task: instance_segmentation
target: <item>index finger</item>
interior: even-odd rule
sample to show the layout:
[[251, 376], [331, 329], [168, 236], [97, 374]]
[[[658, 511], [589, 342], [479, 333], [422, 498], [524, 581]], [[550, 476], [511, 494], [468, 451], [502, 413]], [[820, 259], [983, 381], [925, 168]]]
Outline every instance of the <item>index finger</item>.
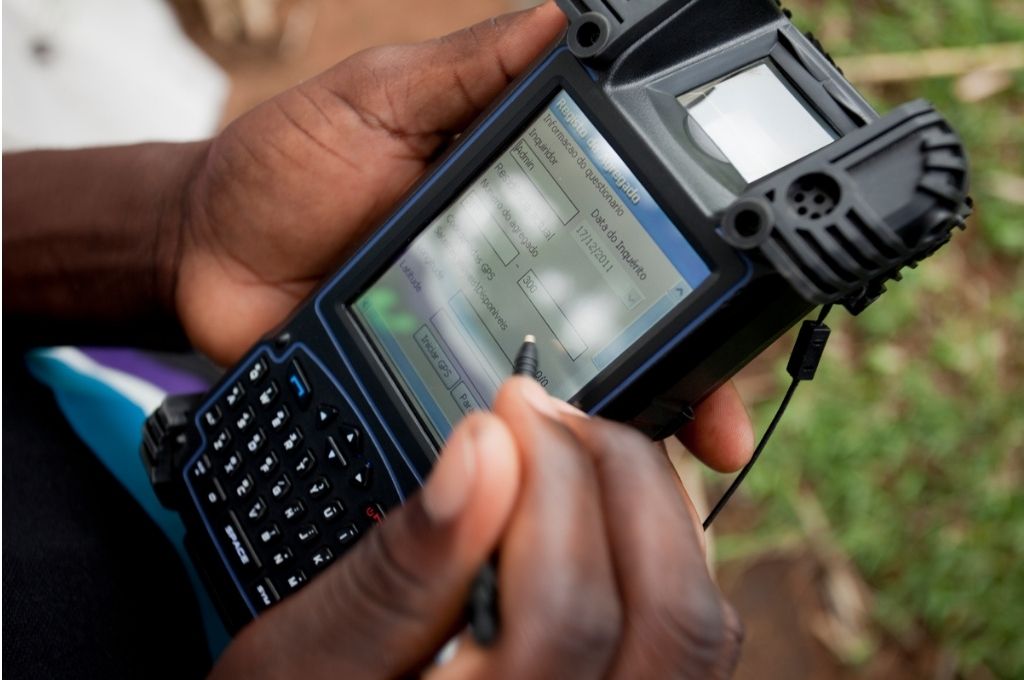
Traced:
[[495, 413], [509, 426], [521, 450], [522, 477], [519, 498], [499, 548], [499, 608], [501, 632], [494, 645], [484, 648], [472, 643], [462, 644], [454, 658], [431, 675], [431, 680], [496, 677], [556, 678], [604, 678], [617, 648], [621, 630], [621, 611], [593, 459], [562, 422], [554, 402], [532, 378], [512, 377], [502, 387], [495, 402]]

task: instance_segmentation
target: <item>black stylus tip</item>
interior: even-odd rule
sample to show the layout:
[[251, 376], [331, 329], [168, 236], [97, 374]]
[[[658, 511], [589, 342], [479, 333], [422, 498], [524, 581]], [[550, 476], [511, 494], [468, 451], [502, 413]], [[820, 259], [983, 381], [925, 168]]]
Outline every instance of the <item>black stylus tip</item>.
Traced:
[[538, 355], [535, 336], [531, 335], [526, 335], [513, 364], [513, 375], [519, 375], [535, 377], [537, 372], [538, 364]]

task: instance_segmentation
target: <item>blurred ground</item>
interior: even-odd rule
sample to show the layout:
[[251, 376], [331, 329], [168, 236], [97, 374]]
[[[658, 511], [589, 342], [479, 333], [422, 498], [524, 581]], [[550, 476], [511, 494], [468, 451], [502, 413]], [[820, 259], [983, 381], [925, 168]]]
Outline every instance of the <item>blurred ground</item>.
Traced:
[[[211, 33], [207, 17], [196, 0], [173, 0], [186, 30], [195, 41], [229, 73], [233, 85], [225, 113], [225, 121], [229, 121], [263, 100], [323, 70], [349, 55], [366, 48], [389, 43], [420, 41], [441, 35], [501, 13], [529, 6], [524, 0], [445, 0], [441, 2], [426, 2], [414, 0], [389, 0], [383, 3], [370, 0], [309, 0], [276, 3], [282, 8], [279, 17], [268, 21], [267, 37], [262, 40], [244, 35], [244, 28], [225, 29], [225, 33], [235, 36], [231, 43], [216, 39]], [[206, 3], [220, 5], [231, 3]]]
[[[881, 111], [918, 95], [932, 99], [963, 134], [971, 152], [978, 209], [967, 231], [855, 321], [839, 310], [833, 318], [834, 335], [817, 381], [802, 387], [764, 461], [716, 527], [716, 567], [722, 587], [746, 623], [747, 637], [739, 679], [1024, 677], [1024, 649], [1018, 626], [1024, 619], [1024, 507], [1024, 387], [1020, 340], [1024, 333], [1024, 73], [1024, 4], [1018, 0], [866, 0], [798, 0], [788, 3], [802, 26], [813, 28]], [[214, 31], [195, 0], [174, 0], [190, 36], [230, 73], [232, 87], [225, 122], [271, 95], [370, 45], [432, 37], [525, 3], [499, 0], [283, 1], [284, 15], [254, 28], [220, 21]], [[792, 338], [786, 338], [741, 374], [739, 386], [762, 428], [786, 386], [782, 369]], [[724, 481], [708, 476], [708, 497], [716, 498]]]

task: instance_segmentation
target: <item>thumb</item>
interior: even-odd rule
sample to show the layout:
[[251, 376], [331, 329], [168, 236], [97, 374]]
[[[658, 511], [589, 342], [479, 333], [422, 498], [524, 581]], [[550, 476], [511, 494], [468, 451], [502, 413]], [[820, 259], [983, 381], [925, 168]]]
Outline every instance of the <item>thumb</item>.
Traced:
[[452, 435], [423, 489], [394, 511], [381, 526], [374, 528], [344, 557], [298, 593], [267, 612], [242, 631], [219, 662], [215, 676], [332, 678], [395, 677], [406, 675], [429, 662], [460, 625], [469, 588], [474, 575], [492, 551], [512, 511], [519, 490], [520, 465], [514, 439], [501, 421], [491, 414], [477, 413], [464, 419]]
[[418, 138], [459, 132], [539, 56], [565, 26], [565, 17], [552, 1], [537, 7], [496, 17], [437, 39], [415, 44], [370, 49], [355, 55], [321, 76], [325, 85], [369, 122], [400, 138]]

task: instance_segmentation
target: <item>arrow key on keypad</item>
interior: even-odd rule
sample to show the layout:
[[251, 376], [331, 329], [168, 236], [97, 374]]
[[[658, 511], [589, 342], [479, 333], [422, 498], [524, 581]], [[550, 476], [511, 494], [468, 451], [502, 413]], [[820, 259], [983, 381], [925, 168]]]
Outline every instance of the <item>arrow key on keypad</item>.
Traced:
[[349, 479], [351, 483], [355, 488], [362, 489], [368, 489], [372, 483], [372, 473], [373, 469], [371, 463], [367, 462]]
[[347, 424], [339, 426], [339, 430], [341, 437], [341, 442], [347, 452], [352, 453], [358, 453], [361, 448], [361, 432], [355, 427]]
[[324, 429], [337, 417], [338, 413], [337, 409], [327, 404], [319, 404], [316, 409], [316, 413], [315, 418], [317, 427], [320, 429]]
[[327, 436], [327, 452], [326, 456], [327, 460], [330, 464], [343, 468], [348, 466], [348, 462], [345, 456], [342, 452], [337, 442], [333, 436]]

